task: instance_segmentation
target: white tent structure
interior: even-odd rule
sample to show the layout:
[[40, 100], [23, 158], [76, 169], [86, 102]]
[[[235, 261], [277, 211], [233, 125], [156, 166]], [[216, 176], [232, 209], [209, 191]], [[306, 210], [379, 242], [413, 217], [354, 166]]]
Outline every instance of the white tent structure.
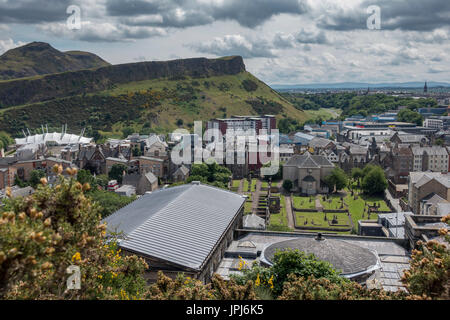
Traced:
[[91, 142], [94, 138], [83, 137], [83, 130], [81, 135], [69, 134], [66, 133], [67, 129], [67, 124], [63, 129], [61, 133], [56, 132], [48, 133], [48, 128], [46, 134], [43, 127], [42, 130], [43, 134], [27, 135], [24, 132], [25, 138], [16, 138], [15, 141], [17, 146], [29, 145], [30, 144], [39, 145], [48, 143], [54, 143], [58, 145], [81, 144], [86, 144]]

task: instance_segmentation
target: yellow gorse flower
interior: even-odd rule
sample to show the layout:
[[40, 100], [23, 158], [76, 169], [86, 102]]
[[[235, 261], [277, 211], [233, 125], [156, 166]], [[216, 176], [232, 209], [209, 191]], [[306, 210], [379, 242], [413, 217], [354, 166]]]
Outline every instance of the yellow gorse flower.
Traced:
[[261, 281], [260, 280], [260, 276], [258, 272], [257, 277], [257, 279], [255, 281], [255, 286], [258, 287], [259, 286]]
[[81, 259], [81, 254], [78, 252], [76, 252], [72, 257], [72, 262], [76, 261], [80, 261]]
[[273, 274], [268, 281], [268, 285], [269, 284], [271, 289], [275, 288], [274, 287], [273, 282]]

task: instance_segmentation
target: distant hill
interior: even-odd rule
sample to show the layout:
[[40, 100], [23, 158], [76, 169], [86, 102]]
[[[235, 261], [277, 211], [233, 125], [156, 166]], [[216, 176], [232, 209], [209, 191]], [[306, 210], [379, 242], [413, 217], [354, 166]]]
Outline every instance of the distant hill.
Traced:
[[35, 76], [56, 73], [101, 67], [111, 65], [93, 53], [78, 51], [72, 51], [62, 52], [54, 48], [47, 43], [41, 42], [33, 42], [26, 45], [12, 49], [0, 56], [0, 80], [5, 80]]
[[279, 119], [290, 117], [300, 122], [307, 120], [307, 114], [296, 108], [287, 100], [261, 81], [246, 71], [242, 56], [233, 56], [216, 59], [197, 58], [166, 61], [133, 63], [107, 66], [94, 69], [60, 73], [6, 81], [0, 81], [0, 130], [19, 135], [24, 128], [32, 130], [46, 124], [50, 127], [58, 128], [67, 123], [70, 130], [88, 129], [87, 134], [106, 137], [119, 137], [128, 130], [144, 133], [151, 132], [169, 132], [179, 127], [191, 129], [195, 120], [206, 121], [212, 118], [239, 115], [273, 114]]
[[[394, 83], [370, 83], [348, 82], [344, 82], [342, 83], [323, 83], [309, 84], [287, 85], [271, 85], [272, 88], [276, 90], [282, 90], [305, 89], [356, 89], [379, 88], [423, 88], [425, 82], [412, 82]], [[450, 83], [442, 82], [427, 82], [427, 85], [429, 88], [434, 87], [450, 87]]]

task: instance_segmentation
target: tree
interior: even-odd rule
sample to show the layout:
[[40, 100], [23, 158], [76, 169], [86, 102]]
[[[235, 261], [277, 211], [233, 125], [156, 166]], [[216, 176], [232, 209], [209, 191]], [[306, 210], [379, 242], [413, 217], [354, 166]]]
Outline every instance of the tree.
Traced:
[[364, 175], [363, 170], [360, 168], [354, 167], [351, 172], [352, 179], [358, 183], [358, 187], [360, 187], [361, 181]]
[[87, 194], [93, 201], [98, 203], [101, 207], [100, 211], [102, 218], [106, 217], [115, 212], [121, 208], [136, 200], [136, 196], [129, 197], [120, 195], [114, 192], [104, 190], [100, 190], [96, 189], [98, 190], [93, 190]]
[[[362, 188], [363, 192], [369, 195], [382, 194], [386, 189], [388, 185], [384, 172], [382, 168], [378, 166], [371, 166], [368, 170], [369, 172], [364, 175], [362, 182]], [[366, 171], [367, 165], [362, 172]]]
[[111, 169], [108, 175], [110, 179], [117, 180], [119, 184], [121, 184], [123, 179], [124, 172], [126, 172], [128, 167], [123, 164], [114, 164], [111, 168]]
[[81, 183], [81, 184], [88, 183], [90, 184], [91, 188], [95, 188], [96, 186], [95, 178], [93, 176], [89, 170], [86, 170], [82, 169], [78, 171], [77, 176], [77, 181]]
[[284, 180], [282, 185], [283, 189], [284, 189], [288, 192], [290, 192], [293, 187], [293, 182], [290, 180]]
[[417, 112], [411, 110], [407, 108], [406, 108], [399, 111], [397, 117], [398, 121], [404, 122], [408, 122], [417, 124], [417, 125], [421, 126], [423, 122], [423, 118], [422, 115]]
[[9, 134], [8, 134], [4, 132], [0, 132], [0, 150], [2, 149], [6, 150], [9, 145], [14, 143], [14, 141]]
[[128, 137], [128, 136], [133, 134], [134, 133], [134, 129], [131, 127], [124, 127], [122, 130], [122, 136], [124, 139]]
[[330, 174], [330, 175], [326, 176], [324, 180], [324, 181], [332, 192], [335, 190], [336, 192], [344, 188], [348, 185], [348, 178], [344, 171], [342, 169], [338, 168], [334, 168]]
[[138, 157], [142, 155], [142, 153], [139, 147], [136, 145], [133, 149], [132, 153], [134, 157]]
[[37, 170], [32, 170], [30, 174], [29, 184], [35, 189], [40, 182], [40, 179], [46, 176], [46, 174], [44, 170], [39, 169]]
[[[144, 270], [148, 267], [144, 260], [134, 255], [121, 256], [115, 238], [106, 239], [106, 225], [101, 223], [99, 205], [94, 203], [84, 194], [89, 188], [88, 184], [82, 185], [73, 178], [76, 170], [70, 169], [71, 179], [66, 179], [61, 175], [63, 167], [57, 167], [58, 181], [55, 186], [50, 187], [44, 178], [34, 194], [25, 198], [20, 197], [4, 200], [5, 206], [1, 208], [0, 223], [0, 293], [0, 299], [114, 299], [141, 298], [145, 297], [147, 285], [143, 275]], [[80, 290], [66, 290], [67, 268], [72, 265], [81, 269]]]
[[229, 169], [214, 162], [210, 164], [203, 163], [199, 164], [193, 164], [191, 167], [190, 177], [187, 180], [188, 183], [195, 181], [199, 181], [203, 183], [213, 185], [222, 188], [226, 188], [231, 178], [232, 174]]

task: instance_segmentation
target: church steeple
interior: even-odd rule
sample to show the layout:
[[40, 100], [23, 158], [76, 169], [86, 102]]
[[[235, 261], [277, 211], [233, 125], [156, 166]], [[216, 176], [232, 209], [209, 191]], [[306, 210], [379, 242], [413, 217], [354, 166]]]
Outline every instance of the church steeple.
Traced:
[[428, 91], [427, 82], [425, 82], [424, 89], [424, 93], [427, 93]]

